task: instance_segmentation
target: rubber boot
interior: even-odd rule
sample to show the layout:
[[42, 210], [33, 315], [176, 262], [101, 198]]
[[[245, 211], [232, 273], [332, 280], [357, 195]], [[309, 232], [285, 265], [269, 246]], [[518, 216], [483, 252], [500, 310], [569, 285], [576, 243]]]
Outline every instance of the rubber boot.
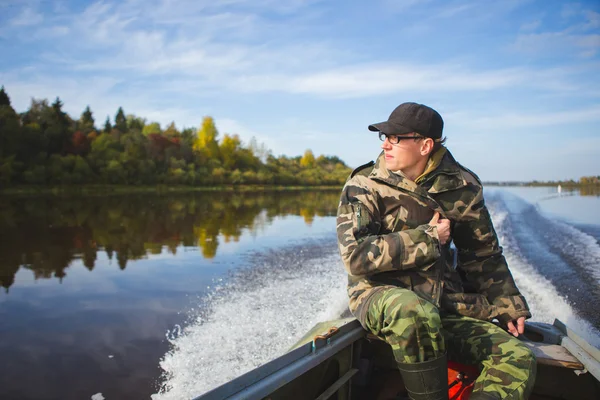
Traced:
[[409, 396], [413, 400], [448, 400], [448, 372], [446, 354], [438, 358], [418, 363], [397, 363]]

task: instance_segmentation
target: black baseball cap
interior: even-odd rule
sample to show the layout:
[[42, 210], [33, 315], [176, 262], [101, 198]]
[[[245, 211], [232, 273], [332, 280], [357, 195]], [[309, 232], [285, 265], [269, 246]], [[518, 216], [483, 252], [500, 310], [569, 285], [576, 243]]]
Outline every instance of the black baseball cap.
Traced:
[[440, 114], [433, 109], [425, 105], [412, 102], [407, 102], [397, 106], [386, 121], [367, 126], [370, 131], [380, 131], [386, 134], [391, 135], [405, 134], [415, 132], [423, 136], [435, 139], [441, 139], [443, 128], [443, 120]]

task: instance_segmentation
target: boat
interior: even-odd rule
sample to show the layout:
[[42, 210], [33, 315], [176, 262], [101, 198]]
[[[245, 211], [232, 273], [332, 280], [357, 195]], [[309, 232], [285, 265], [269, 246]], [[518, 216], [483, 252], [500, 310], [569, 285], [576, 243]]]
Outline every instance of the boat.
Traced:
[[[348, 400], [379, 400], [396, 399], [399, 393], [405, 392], [390, 346], [379, 338], [366, 332], [355, 318], [349, 317], [318, 323], [285, 354], [196, 398], [195, 400], [281, 400], [327, 399]], [[600, 400], [600, 349], [594, 347], [559, 320], [555, 320], [553, 324], [527, 321], [521, 340], [532, 349], [537, 359], [537, 376], [530, 400]], [[468, 395], [458, 395], [449, 399], [468, 399]], [[458, 371], [456, 383], [462, 378]]]

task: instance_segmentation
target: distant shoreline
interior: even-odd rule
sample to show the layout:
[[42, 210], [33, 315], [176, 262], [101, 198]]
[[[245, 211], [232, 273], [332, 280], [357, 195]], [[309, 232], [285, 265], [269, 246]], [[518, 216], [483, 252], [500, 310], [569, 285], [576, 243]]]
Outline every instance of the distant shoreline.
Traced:
[[[62, 186], [58, 185], [46, 186], [22, 185], [0, 189], [0, 195], [100, 195], [121, 194], [154, 193], [158, 194], [226, 191], [237, 192], [290, 191], [319, 190], [341, 190], [343, 185], [304, 186], [294, 185], [289, 186], [283, 185], [252, 185], [246, 184], [238, 185], [228, 184], [224, 185], [202, 186], [170, 185], [140, 185], [89, 184], [73, 186], [69, 185]], [[590, 189], [596, 192], [600, 191], [600, 184], [586, 184], [566, 182], [547, 183], [517, 182], [483, 182], [483, 186], [502, 187], [555, 187], [559, 185], [566, 190], [573, 189]]]
[[514, 186], [537, 187], [556, 187], [559, 185], [564, 188], [600, 188], [600, 184], [583, 184], [575, 182], [483, 182], [483, 186]]
[[538, 187], [554, 188], [557, 193], [563, 192], [564, 193], [569, 193], [577, 191], [581, 196], [600, 196], [600, 184], [596, 183], [561, 182], [529, 182], [525, 183], [521, 182], [484, 182], [484, 186], [489, 187], [529, 187], [533, 188]]
[[174, 185], [142, 185], [138, 186], [130, 185], [89, 185], [67, 186], [17, 186], [0, 189], [0, 195], [8, 195], [12, 196], [19, 195], [101, 195], [124, 194], [149, 193], [163, 194], [174, 193], [211, 192], [223, 191], [238, 192], [292, 191], [317, 190], [341, 190], [342, 185], [309, 186], [259, 185], [232, 185], [196, 186]]

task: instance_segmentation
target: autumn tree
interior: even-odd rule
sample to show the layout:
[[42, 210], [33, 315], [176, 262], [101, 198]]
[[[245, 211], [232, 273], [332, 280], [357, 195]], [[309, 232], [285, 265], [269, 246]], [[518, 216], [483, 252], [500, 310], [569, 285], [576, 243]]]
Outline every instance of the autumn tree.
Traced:
[[215, 160], [219, 159], [220, 152], [219, 151], [219, 147], [217, 142], [218, 132], [211, 116], [204, 117], [202, 125], [198, 132], [196, 140], [193, 147], [195, 151], [206, 153], [207, 158]]
[[308, 149], [309, 150], [306, 150], [303, 156], [300, 161], [300, 165], [305, 168], [312, 168], [315, 164], [315, 158], [313, 153], [312, 150]]
[[77, 155], [86, 155], [90, 150], [90, 144], [88, 138], [82, 131], [78, 130], [72, 136], [71, 141], [71, 145], [69, 148], [69, 153]]
[[231, 135], [225, 134], [223, 138], [219, 147], [220, 153], [223, 161], [223, 165], [225, 168], [232, 169], [236, 166], [237, 158], [237, 154], [241, 146], [241, 142], [237, 134]]

